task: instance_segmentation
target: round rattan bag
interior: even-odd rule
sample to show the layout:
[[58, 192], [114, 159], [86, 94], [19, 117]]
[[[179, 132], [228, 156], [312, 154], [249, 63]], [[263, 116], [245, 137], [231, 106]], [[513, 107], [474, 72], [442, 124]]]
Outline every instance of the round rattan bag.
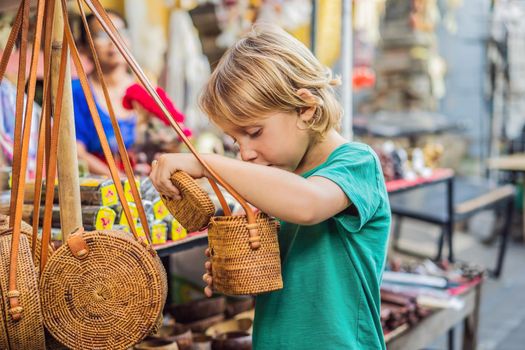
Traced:
[[[126, 349], [137, 343], [154, 330], [164, 305], [166, 296], [166, 277], [154, 253], [124, 232], [118, 231], [102, 231], [84, 232], [80, 230], [69, 237], [67, 242], [55, 252], [45, 267], [40, 281], [42, 305], [44, 305], [44, 321], [47, 329], [58, 341], [72, 349]], [[77, 248], [80, 236], [81, 249]]]
[[191, 176], [186, 173], [181, 171], [177, 171], [172, 174], [171, 179], [172, 183], [181, 191], [181, 200], [174, 200], [163, 195], [161, 197], [166, 206], [170, 212], [188, 232], [194, 232], [199, 231], [206, 227], [215, 212], [215, 208], [209, 196], [197, 183]]
[[31, 250], [27, 236], [21, 233], [18, 252], [17, 277], [17, 289], [20, 293], [19, 301], [23, 308], [21, 320], [14, 321], [9, 314], [9, 306], [7, 297], [9, 288], [9, 269], [10, 263], [12, 231], [9, 229], [2, 229], [0, 233], [0, 309], [1, 313], [0, 322], [0, 349], [23, 350], [34, 350], [45, 349], [44, 331], [41, 308], [38, 289], [38, 276], [31, 255]]

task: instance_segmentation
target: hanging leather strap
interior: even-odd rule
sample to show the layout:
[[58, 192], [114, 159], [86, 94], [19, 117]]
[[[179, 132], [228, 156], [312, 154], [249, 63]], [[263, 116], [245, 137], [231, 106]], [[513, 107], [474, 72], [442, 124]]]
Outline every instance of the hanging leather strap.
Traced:
[[[96, 107], [92, 93], [90, 89], [86, 74], [83, 68], [78, 50], [76, 47], [69, 25], [67, 23], [67, 8], [65, 5], [65, 0], [62, 0], [63, 6], [62, 10], [64, 13], [64, 20], [66, 24], [65, 29], [65, 37], [71, 49], [71, 55], [76, 68], [85, 97], [98, 135], [101, 143], [102, 148], [108, 164], [112, 179], [113, 179], [118, 196], [122, 204], [123, 210], [130, 225], [130, 228], [136, 240], [140, 242], [141, 240], [138, 235], [135, 225], [130, 224], [133, 223], [132, 215], [125, 197], [125, 194], [113, 156]], [[154, 252], [154, 250], [149, 251]]]
[[212, 188], [216, 194], [218, 193], [221, 195], [217, 195], [219, 201], [222, 208], [223, 208], [224, 216], [231, 216], [232, 214], [228, 204], [225, 199], [220, 190], [216, 182], [209, 178], [208, 180]]
[[42, 236], [40, 269], [42, 272], [47, 262], [49, 245], [51, 236], [52, 212], [55, 192], [54, 187], [57, 170], [57, 162], [60, 122], [62, 111], [62, 104], [64, 92], [66, 67], [68, 63], [68, 42], [64, 41], [62, 47], [59, 70], [59, 76], [54, 109], [53, 114], [52, 135], [49, 152], [49, 161], [47, 165], [45, 202], [44, 211], [44, 220], [42, 230]]
[[22, 22], [23, 6], [21, 5], [18, 10], [16, 17], [5, 47], [3, 52], [2, 59], [0, 63], [0, 82], [2, 81], [9, 61], [10, 56], [11, 56], [14, 45], [20, 31], [21, 24]]
[[[46, 102], [45, 96], [47, 87], [44, 87], [44, 100], [39, 128], [39, 135], [38, 139], [36, 163], [35, 181], [33, 205], [32, 230], [32, 257], [34, 261], [36, 258], [36, 250], [38, 235], [38, 230], [40, 214], [40, 205], [42, 188], [43, 168], [45, 145], [45, 128], [47, 127], [45, 110], [44, 106]], [[45, 79], [45, 83], [47, 86], [47, 80]]]
[[[106, 23], [102, 23], [100, 18], [97, 18], [115, 44], [134, 72], [141, 83], [145, 87], [166, 116], [181, 138], [194, 154], [196, 153], [192, 145], [184, 134], [177, 122], [174, 122], [173, 117], [169, 112], [153, 87], [134, 59], [126, 46], [122, 43], [122, 39], [102, 6], [97, 0], [89, 4], [85, 1], [84, 1], [88, 6], [93, 5], [101, 12], [99, 14]], [[214, 178], [208, 178], [209, 181], [219, 200], [225, 214], [226, 215], [231, 215], [231, 212], [227, 203], [218, 187], [214, 182]], [[103, 26], [106, 24], [107, 28]], [[93, 11], [92, 7], [89, 8]], [[108, 31], [108, 27], [111, 32]]]
[[[118, 147], [120, 158], [124, 165], [125, 172], [129, 183], [133, 198], [136, 204], [140, 220], [149, 244], [151, 244], [151, 235], [144, 207], [135, 181], [135, 177], [133, 171], [126, 148], [114, 110], [111, 100], [96, 51], [94, 45], [93, 39], [90, 32], [89, 26], [86, 19], [85, 12], [80, 0], [77, 0], [77, 3], [90, 49], [98, 78], [101, 83], [108, 110], [113, 128]], [[128, 218], [127, 217], [129, 225], [132, 225], [133, 221]]]
[[43, 31], [44, 39], [44, 78], [43, 97], [42, 110], [39, 129], [38, 150], [36, 163], [35, 186], [33, 205], [33, 216], [32, 221], [33, 235], [32, 256], [34, 261], [36, 258], [36, 244], [38, 237], [38, 228], [40, 221], [40, 208], [42, 188], [44, 160], [44, 156], [46, 156], [46, 160], [45, 164], [49, 164], [49, 159], [51, 139], [51, 83], [50, 72], [51, 40], [53, 25], [54, 5], [45, 6], [45, 19]]
[[20, 5], [23, 9], [22, 12], [21, 33], [20, 37], [19, 60], [17, 80], [17, 87], [15, 119], [15, 127], [13, 139], [12, 179], [11, 194], [10, 223], [10, 227], [13, 227], [14, 213], [14, 204], [18, 190], [18, 186], [20, 175], [20, 171], [21, 161], [20, 157], [21, 153], [21, 144], [24, 106], [24, 92], [26, 80], [27, 42], [29, 26], [29, 7], [28, 0], [24, 0]]
[[[14, 195], [15, 200], [11, 202], [11, 206], [14, 207], [14, 216], [11, 221], [13, 230], [11, 252], [11, 256], [9, 270], [9, 286], [8, 297], [10, 310], [9, 312], [13, 320], [19, 320], [21, 317], [22, 308], [19, 303], [19, 297], [20, 293], [17, 290], [17, 269], [19, 245], [21, 232], [22, 210], [23, 205], [29, 143], [32, 122], [33, 106], [35, 94], [36, 80], [36, 75], [41, 43], [41, 39], [43, 20], [43, 12], [45, 4], [45, 0], [39, 0], [37, 7], [37, 20], [30, 67], [28, 93], [26, 101], [25, 111], [25, 118], [23, 118], [23, 133], [20, 151], [20, 164], [19, 168], [14, 169], [13, 174], [18, 177], [16, 192]], [[29, 1], [24, 1], [24, 15], [22, 29], [22, 40], [27, 40], [27, 26], [29, 19]], [[21, 60], [25, 61], [25, 50], [22, 50]], [[21, 119], [16, 121], [22, 123], [22, 111], [17, 111]], [[22, 94], [22, 102], [24, 97], [24, 90], [16, 92]], [[21, 46], [25, 46], [27, 43], [22, 42]], [[18, 81], [19, 84], [24, 82]]]
[[118, 32], [112, 23], [99, 0], [82, 0], [90, 9], [113, 42], [119, 50], [137, 76], [140, 81], [161, 109], [166, 118], [169, 120], [171, 125], [189, 149], [208, 172], [212, 178], [224, 187], [241, 205], [246, 212], [248, 224], [247, 226], [250, 236], [250, 245], [253, 250], [260, 248], [260, 237], [258, 231], [255, 214], [246, 201], [209, 166], [198, 153], [183, 132], [181, 128], [171, 115], [144, 73], [130, 53], [128, 48], [123, 44]]
[[25, 76], [27, 41], [29, 6], [28, 2], [24, 0], [20, 6], [22, 15], [21, 30], [22, 28], [19, 62], [19, 69], [24, 68], [23, 72], [18, 72], [17, 92], [15, 118], [15, 125], [13, 153], [12, 183], [10, 209], [10, 219], [9, 226], [12, 231], [11, 239], [11, 250], [9, 270], [8, 292], [7, 296], [9, 304], [9, 308], [8, 312], [14, 321], [20, 320], [23, 309], [19, 303], [19, 298], [20, 294], [17, 289], [16, 280], [18, 256], [18, 250], [20, 238], [20, 224], [14, 217], [17, 205], [22, 206], [19, 200], [18, 184], [21, 170], [20, 166], [24, 162], [20, 159], [23, 139], [21, 138], [23, 121], [24, 93], [23, 88], [25, 81]]

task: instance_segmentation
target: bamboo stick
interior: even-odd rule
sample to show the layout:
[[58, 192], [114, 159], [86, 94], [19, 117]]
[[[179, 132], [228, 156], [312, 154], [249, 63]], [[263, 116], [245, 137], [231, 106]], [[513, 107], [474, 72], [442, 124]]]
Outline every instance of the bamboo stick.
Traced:
[[64, 209], [60, 211], [61, 223], [64, 241], [68, 239], [69, 234], [82, 225], [82, 214], [80, 197], [77, 154], [71, 83], [69, 56], [66, 71], [66, 77], [64, 82], [59, 82], [58, 78], [61, 50], [63, 42], [63, 35], [64, 21], [61, 9], [61, 0], [55, 0], [55, 6], [53, 26], [51, 60], [51, 69], [53, 100], [53, 105], [55, 102], [57, 85], [61, 84], [65, 84], [63, 98], [61, 122], [59, 136], [58, 163], [59, 197], [60, 207]]

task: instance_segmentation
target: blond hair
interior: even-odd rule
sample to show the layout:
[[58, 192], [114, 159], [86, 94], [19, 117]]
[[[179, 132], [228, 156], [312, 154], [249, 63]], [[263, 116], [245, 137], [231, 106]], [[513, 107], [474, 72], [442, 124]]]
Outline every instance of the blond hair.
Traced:
[[[323, 66], [303, 44], [281, 29], [273, 26], [257, 25], [224, 54], [205, 87], [200, 99], [200, 106], [213, 122], [219, 125], [225, 122], [242, 127], [252, 125], [269, 113], [300, 111], [305, 108], [316, 106], [316, 111], [308, 126], [316, 138], [321, 138], [332, 128], [339, 128], [342, 111], [341, 107], [334, 94], [333, 86], [339, 84], [339, 80], [332, 77], [331, 70]], [[307, 89], [314, 95], [313, 99], [304, 99], [296, 92], [300, 89]]]

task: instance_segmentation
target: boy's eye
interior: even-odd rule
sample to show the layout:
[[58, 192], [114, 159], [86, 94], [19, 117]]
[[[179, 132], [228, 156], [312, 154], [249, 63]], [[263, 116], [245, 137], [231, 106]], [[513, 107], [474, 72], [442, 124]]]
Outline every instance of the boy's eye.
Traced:
[[249, 132], [248, 134], [250, 138], [254, 138], [260, 136], [262, 133], [262, 128], [259, 129], [253, 132]]

